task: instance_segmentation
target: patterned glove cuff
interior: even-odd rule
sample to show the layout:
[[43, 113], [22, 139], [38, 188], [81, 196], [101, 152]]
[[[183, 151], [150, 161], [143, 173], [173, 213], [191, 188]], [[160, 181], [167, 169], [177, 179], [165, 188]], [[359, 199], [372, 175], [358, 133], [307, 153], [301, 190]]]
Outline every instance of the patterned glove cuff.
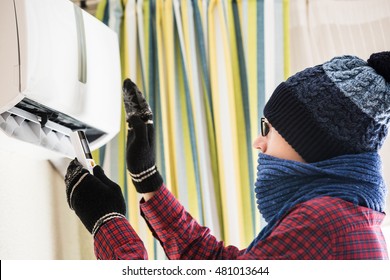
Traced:
[[114, 212], [107, 214], [102, 217], [97, 221], [93, 227], [91, 232], [94, 237], [95, 235], [98, 231], [101, 226], [108, 221], [115, 218], [126, 218], [123, 214], [115, 212]]
[[145, 193], [154, 191], [158, 190], [161, 186], [163, 182], [163, 180], [155, 165], [152, 166], [152, 167], [146, 170], [139, 173], [133, 173], [129, 172], [130, 175], [138, 193]]
[[70, 209], [74, 210], [72, 197], [73, 199], [73, 194], [76, 189], [84, 178], [90, 173], [86, 172], [85, 173], [81, 173], [81, 175], [78, 179], [73, 186], [73, 187], [69, 192], [68, 188], [69, 188], [67, 185], [67, 193], [68, 193], [67, 197], [68, 203], [70, 207]]

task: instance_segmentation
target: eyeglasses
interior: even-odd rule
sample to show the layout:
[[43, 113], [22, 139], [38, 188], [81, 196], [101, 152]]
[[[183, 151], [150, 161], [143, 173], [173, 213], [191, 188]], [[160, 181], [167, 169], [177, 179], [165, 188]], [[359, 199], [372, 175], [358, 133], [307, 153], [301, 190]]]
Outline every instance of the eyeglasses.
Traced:
[[270, 126], [269, 124], [263, 116], [261, 119], [261, 135], [264, 137], [268, 135], [266, 134], [268, 134], [270, 130]]

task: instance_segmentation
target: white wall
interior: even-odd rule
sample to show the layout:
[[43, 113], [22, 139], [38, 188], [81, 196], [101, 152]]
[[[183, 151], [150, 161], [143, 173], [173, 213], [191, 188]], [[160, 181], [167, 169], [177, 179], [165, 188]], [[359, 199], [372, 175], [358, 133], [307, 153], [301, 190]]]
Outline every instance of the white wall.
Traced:
[[[6, 260], [19, 259], [93, 259], [92, 238], [78, 220], [77, 216], [67, 206], [64, 181], [41, 152], [31, 145], [26, 144], [20, 153], [8, 151], [12, 145], [4, 134], [0, 131], [0, 259]], [[37, 155], [30, 154], [31, 151], [38, 151]]]

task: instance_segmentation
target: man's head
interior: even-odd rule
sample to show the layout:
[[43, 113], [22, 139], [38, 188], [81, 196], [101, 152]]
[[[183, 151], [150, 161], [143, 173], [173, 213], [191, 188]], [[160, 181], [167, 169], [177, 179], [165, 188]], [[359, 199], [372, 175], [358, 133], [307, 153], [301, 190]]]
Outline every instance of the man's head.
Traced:
[[[388, 131], [388, 125], [390, 121], [390, 52], [384, 52], [371, 55], [367, 62], [355, 56], [346, 56], [336, 57], [326, 63], [309, 68], [295, 74], [277, 87], [264, 108], [264, 115], [275, 131], [283, 140], [278, 139], [279, 142], [285, 141], [302, 160], [308, 162], [315, 162], [341, 155], [377, 151], [382, 145]], [[267, 141], [266, 151], [258, 145], [259, 138], [255, 140], [254, 146], [271, 155], [278, 156], [280, 152], [275, 153], [270, 150], [273, 144]], [[281, 158], [292, 159], [293, 155], [287, 157], [282, 154]], [[258, 136], [264, 140], [271, 140]], [[271, 134], [265, 136], [271, 138]]]

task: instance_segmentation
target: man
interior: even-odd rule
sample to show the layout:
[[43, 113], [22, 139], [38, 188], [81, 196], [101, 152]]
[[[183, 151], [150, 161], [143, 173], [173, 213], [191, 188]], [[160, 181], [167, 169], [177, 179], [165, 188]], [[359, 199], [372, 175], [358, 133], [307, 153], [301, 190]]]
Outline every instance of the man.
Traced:
[[[124, 81], [124, 99], [129, 127], [127, 143], [127, 167], [137, 191], [143, 195], [141, 202], [141, 212], [154, 235], [161, 243], [169, 259], [387, 259], [388, 255], [384, 238], [380, 226], [385, 216], [384, 211], [387, 190], [382, 177], [380, 158], [377, 153], [386, 136], [390, 119], [390, 52], [374, 53], [367, 62], [353, 56], [336, 57], [326, 63], [306, 69], [294, 75], [277, 87], [264, 109], [264, 116], [261, 120], [261, 133], [253, 143], [254, 148], [259, 149], [258, 174], [255, 186], [258, 207], [267, 224], [246, 250], [228, 246], [211, 235], [209, 229], [198, 224], [166, 188], [155, 165], [154, 136], [152, 113], [142, 94], [131, 80]], [[126, 207], [120, 188], [106, 177], [100, 166], [94, 167], [94, 176], [88, 173], [75, 159], [69, 166], [66, 181], [68, 203], [95, 238], [95, 253], [98, 259], [147, 259], [147, 253], [142, 242], [125, 217]]]

